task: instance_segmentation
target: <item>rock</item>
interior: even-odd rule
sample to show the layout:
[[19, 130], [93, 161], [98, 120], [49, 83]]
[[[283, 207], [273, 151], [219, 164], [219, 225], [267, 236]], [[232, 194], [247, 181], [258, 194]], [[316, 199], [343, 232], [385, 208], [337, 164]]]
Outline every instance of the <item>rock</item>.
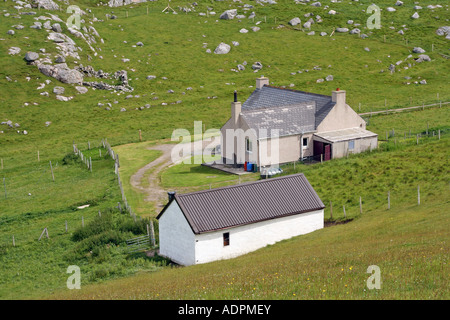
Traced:
[[421, 63], [419, 62], [427, 61], [431, 61], [431, 58], [427, 55], [422, 54], [420, 55], [419, 56], [417, 60], [416, 58], [416, 62]]
[[450, 40], [450, 26], [444, 26], [442, 27], [441, 27], [436, 30], [436, 34], [440, 36], [444, 36], [445, 34], [446, 38], [446, 39]]
[[311, 6], [320, 7], [321, 7], [321, 3], [319, 2], [315, 2], [311, 4]]
[[263, 64], [262, 66], [261, 62], [256, 62], [252, 65], [252, 69], [255, 70], [261, 70], [263, 68]]
[[367, 47], [365, 47], [364, 50], [368, 52], [370, 52], [370, 49]]
[[150, 75], [146, 77], [147, 80], [151, 80], [156, 78], [156, 76], [152, 75]]
[[136, 45], [138, 46], [142, 46], [145, 45], [141, 42], [137, 42]]
[[336, 32], [343, 33], [345, 33], [349, 31], [349, 29], [347, 28], [336, 28]]
[[8, 52], [8, 54], [13, 55], [19, 54], [21, 51], [22, 50], [18, 47], [11, 47]]
[[83, 74], [78, 71], [74, 69], [69, 68], [65, 62], [64, 63], [54, 65], [40, 64], [39, 63], [38, 68], [40, 72], [47, 76], [52, 77], [64, 83], [73, 84], [81, 84], [83, 81]]
[[316, 83], [320, 83], [324, 82], [324, 79], [322, 78], [319, 79], [318, 80], [317, 78]]
[[239, 42], [235, 41], [232, 41], [233, 46], [239, 46]]
[[403, 2], [401, 1], [397, 1], [395, 5], [398, 6], [402, 6], [403, 4]]
[[237, 68], [239, 71], [244, 71], [245, 70], [245, 66], [241, 64], [239, 64], [238, 63]]
[[15, 33], [15, 31], [13, 30], [8, 30], [7, 33], [9, 35], [14, 35]]
[[229, 53], [230, 49], [231, 49], [230, 45], [227, 44], [222, 42], [222, 43], [219, 44], [214, 51], [215, 54], [225, 54]]
[[353, 29], [348, 33], [353, 34], [358, 34], [362, 31], [360, 29], [356, 28]]
[[414, 53], [425, 53], [426, 51], [420, 47], [414, 47], [413, 50]]
[[351, 25], [355, 22], [353, 20], [349, 20], [348, 19], [347, 24]]
[[68, 97], [63, 96], [59, 95], [57, 95], [56, 98], [57, 100], [65, 102], [70, 101], [72, 99], [74, 98], [72, 96]]
[[35, 52], [27, 52], [25, 56], [25, 60], [28, 62], [32, 62], [38, 59], [39, 59], [39, 54]]
[[308, 33], [306, 34], [310, 36], [315, 35], [315, 31], [309, 31], [311, 32]]
[[62, 31], [62, 29], [59, 23], [54, 23], [51, 28], [54, 32], [61, 33]]
[[242, 30], [241, 28], [239, 32], [242, 33], [248, 33], [248, 30], [244, 28], [242, 28]]
[[402, 30], [400, 30], [399, 29], [398, 34], [403, 35], [404, 35], [404, 31]]
[[237, 13], [237, 9], [230, 9], [232, 10], [227, 10], [223, 12], [220, 16], [220, 19], [229, 20], [234, 19], [236, 17]]
[[256, 27], [251, 27], [252, 31], [256, 32], [260, 30], [260, 27], [254, 26]]
[[210, 54], [212, 52], [211, 49], [208, 48], [206, 51], [206, 53]]
[[333, 75], [329, 75], [326, 77], [326, 81], [333, 81], [334, 79]]
[[75, 88], [80, 94], [84, 94], [88, 92], [88, 88], [81, 86], [76, 86]]
[[327, 13], [331, 15], [336, 15], [337, 12], [335, 10], [331, 10]]
[[312, 28], [311, 27], [311, 23], [312, 22], [308, 21], [303, 24], [303, 28], [308, 29]]
[[395, 72], [395, 65], [391, 64], [390, 65], [388, 69], [392, 72], [391, 73]]
[[418, 13], [416, 11], [411, 17], [411, 18], [416, 19], [418, 19], [420, 17]]
[[56, 95], [60, 95], [64, 94], [65, 90], [65, 88], [60, 86], [57, 86], [53, 88], [53, 93], [58, 94]]
[[122, 107], [120, 110], [120, 112], [126, 112], [126, 109]]
[[33, 3], [34, 1], [33, 5], [35, 8], [38, 7], [41, 9], [52, 10], [59, 10], [59, 8], [58, 4], [57, 4], [51, 0], [34, 0]]
[[327, 32], [320, 32], [320, 36], [326, 36], [327, 34]]
[[416, 5], [414, 8], [414, 10], [420, 10], [423, 8], [420, 6]]
[[389, 12], [395, 12], [396, 10], [396, 9], [392, 7], [389, 7], [385, 9]]
[[65, 57], [60, 55], [56, 57], [55, 62], [58, 63], [65, 63], [66, 61]]
[[292, 27], [293, 26], [300, 24], [301, 22], [300, 18], [296, 17], [292, 19], [289, 21], [289, 23]]
[[424, 80], [421, 80], [419, 83], [423, 85], [427, 84], [427, 82], [424, 78]]

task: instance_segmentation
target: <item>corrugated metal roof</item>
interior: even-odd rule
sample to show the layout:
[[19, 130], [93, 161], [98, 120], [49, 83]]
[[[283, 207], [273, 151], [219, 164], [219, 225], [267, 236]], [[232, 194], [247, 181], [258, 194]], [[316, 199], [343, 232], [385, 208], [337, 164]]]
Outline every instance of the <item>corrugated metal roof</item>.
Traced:
[[331, 98], [333, 97], [329, 96], [295, 90], [265, 85], [260, 89], [255, 89], [248, 99], [242, 104], [242, 112], [253, 111], [259, 109], [271, 108], [280, 106], [307, 105], [313, 103], [315, 104], [315, 126], [317, 127], [335, 105]]
[[264, 139], [271, 135], [271, 130], [278, 130], [279, 137], [315, 131], [315, 104], [313, 101], [308, 103], [303, 103], [290, 106], [283, 106], [252, 110], [242, 112], [241, 115], [251, 129], [255, 129], [258, 139]]
[[[306, 178], [302, 173], [286, 176], [209, 190], [185, 194], [177, 194], [174, 199], [179, 205], [194, 233], [198, 234], [277, 218], [323, 209], [324, 205]], [[157, 218], [159, 219], [170, 204], [170, 202]]]

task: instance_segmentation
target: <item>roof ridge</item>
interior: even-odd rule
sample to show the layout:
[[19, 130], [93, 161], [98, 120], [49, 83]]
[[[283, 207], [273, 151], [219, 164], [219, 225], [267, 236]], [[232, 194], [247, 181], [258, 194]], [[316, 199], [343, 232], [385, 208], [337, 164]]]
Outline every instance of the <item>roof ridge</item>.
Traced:
[[178, 198], [188, 196], [194, 194], [199, 194], [204, 193], [215, 192], [227, 189], [233, 188], [237, 188], [246, 186], [260, 183], [264, 182], [268, 182], [276, 180], [280, 180], [288, 178], [292, 178], [298, 176], [304, 176], [304, 174], [302, 173], [299, 173], [295, 174], [283, 176], [267, 179], [262, 179], [254, 181], [243, 182], [243, 183], [227, 186], [211, 189], [201, 190], [183, 194], [177, 194]]
[[300, 102], [298, 103], [285, 105], [281, 105], [266, 107], [257, 108], [242, 110], [241, 112], [242, 114], [246, 114], [266, 110], [281, 108], [285, 108], [302, 107], [307, 105], [308, 104], [312, 103], [316, 104], [316, 101], [312, 100], [310, 101]]
[[320, 94], [303, 91], [289, 88], [284, 88], [277, 86], [269, 85], [265, 85], [262, 87], [267, 87], [277, 89], [294, 92], [307, 94], [314, 95], [322, 97], [326, 97], [331, 98], [331, 96], [327, 95]]

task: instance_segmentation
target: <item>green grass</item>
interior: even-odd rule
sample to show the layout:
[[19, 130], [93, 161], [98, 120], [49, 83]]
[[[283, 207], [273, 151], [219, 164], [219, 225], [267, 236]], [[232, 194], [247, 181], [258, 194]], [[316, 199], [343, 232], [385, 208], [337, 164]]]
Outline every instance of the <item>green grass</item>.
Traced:
[[[157, 154], [132, 146], [119, 146], [140, 141], [138, 131], [142, 130], [143, 145], [168, 140], [175, 128], [186, 128], [193, 134], [193, 122], [201, 120], [207, 129], [220, 128], [229, 117], [232, 92], [237, 89], [242, 102], [253, 92], [255, 78], [263, 73], [276, 85], [295, 84], [296, 89], [329, 95], [337, 87], [347, 90], [348, 103], [356, 110], [361, 102], [361, 112], [385, 109], [385, 98], [389, 108], [410, 105], [436, 102], [449, 100], [448, 62], [441, 54], [449, 55], [447, 40], [434, 34], [436, 29], [445, 24], [446, 8], [433, 11], [424, 8], [433, 1], [422, 1], [421, 19], [417, 21], [408, 18], [413, 13], [412, 5], [400, 6], [395, 14], [382, 13], [382, 30], [376, 30], [365, 40], [344, 33], [330, 37], [310, 36], [286, 24], [292, 18], [310, 12], [321, 15], [325, 21], [312, 27], [316, 32], [326, 31], [330, 34], [334, 27], [345, 25], [348, 18], [363, 24], [368, 17], [363, 11], [371, 2], [366, 0], [329, 4], [341, 14], [329, 18], [323, 8], [295, 5], [293, 1], [279, 1], [277, 6], [253, 6], [257, 16], [256, 20], [228, 21], [217, 20], [221, 11], [240, 5], [229, 1], [201, 1], [195, 13], [174, 15], [160, 13], [167, 3], [153, 2], [121, 8], [97, 7], [89, 0], [70, 2], [92, 8], [92, 14], [104, 22], [92, 22], [104, 40], [95, 44], [98, 56], [89, 61], [87, 56], [92, 54], [85, 42], [74, 38], [77, 45], [81, 47], [79, 63], [109, 72], [126, 69], [137, 98], [128, 99], [109, 91], [91, 90], [85, 95], [76, 94], [74, 86], [62, 84], [41, 74], [35, 66], [27, 65], [23, 59], [26, 52], [44, 48], [52, 60], [57, 53], [54, 44], [46, 40], [47, 31], [29, 29], [36, 16], [21, 15], [16, 19], [13, 1], [1, 2], [0, 41], [0, 121], [10, 120], [20, 124], [20, 128], [0, 127], [0, 157], [5, 164], [0, 173], [0, 183], [5, 178], [7, 193], [6, 199], [0, 194], [1, 298], [41, 297], [65, 286], [68, 261], [65, 253], [77, 244], [70, 238], [70, 233], [80, 227], [82, 215], [87, 226], [102, 211], [113, 208], [121, 198], [111, 160], [98, 156], [98, 142], [105, 138], [120, 151], [122, 180]], [[400, 134], [410, 129], [423, 131], [426, 127], [425, 118], [431, 128], [445, 128], [448, 124], [448, 112], [443, 108], [398, 115], [371, 117], [369, 128], [381, 136], [393, 128]], [[151, 262], [131, 260], [113, 248], [103, 262], [93, 260], [81, 269], [89, 281], [105, 280], [146, 269]], [[434, 182], [426, 178], [423, 186], [425, 200], [436, 198], [437, 207], [442, 202], [439, 193], [446, 174], [416, 161], [393, 187], [393, 206], [415, 188], [419, 178], [431, 171], [439, 182], [434, 195], [426, 188]], [[383, 72], [390, 64], [407, 57], [414, 46], [423, 47], [433, 60], [393, 74]], [[93, 173], [80, 163], [62, 164], [64, 157], [71, 152], [73, 142], [93, 159]], [[181, 181], [185, 186], [191, 178], [199, 188], [208, 183], [209, 173], [186, 167]], [[203, 42], [212, 50], [222, 41], [241, 43], [226, 55], [206, 54]], [[136, 213], [147, 215], [142, 196], [127, 189], [127, 197]], [[366, 167], [382, 185], [375, 188], [382, 199], [389, 184], [375, 170], [377, 161]], [[59, 84], [75, 99], [68, 102], [57, 101], [51, 90]], [[433, 148], [433, 157], [441, 161], [435, 165], [442, 171], [442, 163], [448, 162], [444, 148]], [[407, 161], [402, 152], [417, 160], [414, 148], [392, 151], [398, 161]], [[339, 188], [350, 200], [349, 214], [353, 214], [358, 191], [351, 197], [344, 186]], [[375, 154], [390, 165], [384, 169], [393, 179], [399, 165]], [[325, 199], [336, 199], [337, 191], [317, 185]], [[262, 18], [261, 31], [239, 34], [241, 27], [249, 28]], [[218, 15], [207, 18], [198, 16], [198, 12], [206, 12], [206, 6], [212, 6]], [[425, 78], [429, 85], [405, 84], [405, 75], [416, 81]], [[12, 36], [5, 33], [19, 22], [26, 27]], [[261, 61], [265, 68], [256, 74], [250, 67], [254, 61]], [[246, 71], [238, 73], [230, 70], [244, 61], [248, 62]], [[50, 239], [36, 242], [44, 227], [49, 229]], [[21, 54], [14, 56], [8, 55], [8, 49], [13, 46], [21, 47]], [[332, 73], [335, 80], [319, 84], [315, 81]], [[100, 103], [113, 103], [110, 112], [96, 105]], [[353, 169], [344, 167], [341, 174], [349, 179]], [[406, 37], [396, 33], [402, 25], [407, 25]], [[392, 5], [391, 1], [383, 0], [377, 3], [383, 8]], [[46, 80], [53, 81], [42, 90], [35, 89]], [[118, 15], [116, 20], [105, 20], [105, 13]], [[422, 157], [431, 164], [436, 162], [421, 150]], [[370, 210], [370, 201], [364, 194], [364, 209]], [[64, 20], [70, 15], [63, 11], [55, 12]], [[49, 160], [53, 166], [55, 181], [50, 177]], [[186, 3], [173, 0], [171, 6], [175, 8]], [[407, 183], [411, 191], [402, 191], [401, 182]], [[67, 58], [68, 66], [75, 67], [75, 59]], [[69, 235], [64, 233], [64, 222], [68, 220]], [[75, 207], [90, 203], [89, 207], [80, 211]], [[83, 17], [88, 25], [93, 17], [89, 14]], [[146, 104], [152, 105], [150, 109], [134, 110]], [[145, 42], [143, 47], [131, 47], [138, 41]], [[306, 69], [310, 71], [294, 75], [290, 73]], [[157, 79], [147, 80], [146, 75], [156, 75]], [[49, 97], [41, 96], [41, 91], [49, 91]], [[86, 152], [88, 140], [94, 148]], [[175, 177], [174, 167], [166, 175]], [[357, 167], [359, 180], [365, 175]], [[219, 285], [214, 294], [204, 296], [219, 296]], [[11, 248], [13, 234], [17, 247]], [[5, 18], [3, 9], [13, 14]], [[131, 59], [127, 64], [121, 61], [122, 57]], [[28, 130], [27, 136], [16, 131]], [[36, 161], [38, 149], [40, 153], [40, 162]], [[70, 34], [62, 23], [64, 34]], [[285, 28], [275, 29], [279, 24], [284, 24]], [[174, 281], [180, 278], [169, 271], [172, 275]], [[38, 15], [46, 14], [42, 8]], [[312, 70], [317, 65], [322, 70]]]
[[[332, 199], [336, 201], [336, 219], [342, 217], [337, 204], [347, 203], [351, 222], [323, 229], [269, 246], [238, 258], [189, 267], [165, 269], [149, 275], [139, 275], [98, 285], [89, 285], [76, 292], [61, 291], [49, 297], [67, 299], [448, 299], [448, 248], [446, 244], [450, 222], [447, 212], [449, 203], [448, 188], [447, 156], [442, 153], [436, 157], [434, 151], [449, 148], [449, 137], [438, 141], [428, 142], [417, 147], [409, 146], [399, 150], [332, 161], [322, 165], [318, 164], [301, 168], [323, 200]], [[366, 271], [370, 265], [380, 266], [382, 286], [380, 290], [370, 290], [365, 286], [369, 275]], [[363, 215], [359, 214], [356, 203], [359, 195], [363, 196]], [[392, 197], [391, 209], [387, 211], [386, 192], [390, 188]], [[420, 183], [421, 189], [421, 204], [417, 205], [417, 187]]]

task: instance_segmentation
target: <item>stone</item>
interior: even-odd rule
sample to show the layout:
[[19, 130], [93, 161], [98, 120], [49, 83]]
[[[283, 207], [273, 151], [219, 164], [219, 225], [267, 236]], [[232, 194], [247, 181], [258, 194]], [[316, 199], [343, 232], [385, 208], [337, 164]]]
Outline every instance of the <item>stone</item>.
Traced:
[[237, 9], [230, 9], [225, 11], [220, 15], [220, 19], [229, 20], [234, 19], [236, 17], [237, 13]]
[[353, 29], [348, 33], [353, 34], [358, 34], [362, 31], [360, 29], [356, 28]]
[[395, 5], [398, 6], [402, 6], [403, 4], [403, 2], [401, 1], [397, 1]]
[[35, 52], [27, 52], [25, 56], [25, 60], [28, 62], [32, 62], [38, 59], [39, 59], [39, 54]]
[[322, 78], [319, 79], [318, 80], [317, 78], [316, 83], [320, 83], [324, 82], [324, 79]]
[[37, 7], [41, 9], [52, 10], [59, 10], [59, 6], [54, 1], [50, 0], [34, 0], [34, 7]]
[[326, 77], [326, 81], [333, 81], [334, 79], [333, 75], [329, 75]]
[[308, 21], [303, 24], [303, 28], [308, 29], [312, 28], [311, 27], [311, 23], [312, 22]]
[[11, 55], [15, 55], [20, 53], [21, 51], [22, 50], [18, 47], [12, 47], [10, 48], [9, 49], [8, 54]]
[[256, 32], [260, 30], [260, 27], [254, 26], [256, 27], [251, 27], [252, 31]]
[[368, 52], [370, 52], [370, 48], [366, 47], [363, 49]]
[[311, 6], [320, 7], [321, 7], [321, 3], [319, 2], [315, 2], [311, 4]]
[[235, 41], [232, 41], [233, 46], [239, 46], [239, 42]]
[[61, 33], [62, 31], [62, 29], [59, 23], [54, 23], [51, 28], [54, 32]]
[[58, 94], [56, 95], [60, 95], [64, 94], [65, 90], [65, 88], [60, 86], [57, 86], [53, 88], [53, 93]]
[[396, 9], [392, 7], [389, 7], [385, 9], [389, 12], [395, 12], [396, 10]]
[[347, 28], [336, 28], [336, 32], [343, 33], [345, 33], [349, 31], [349, 29]]
[[227, 44], [223, 42], [219, 44], [214, 51], [215, 54], [225, 54], [229, 53], [230, 49], [231, 49], [230, 45]]
[[289, 22], [289, 23], [291, 26], [295, 26], [301, 23], [301, 22], [300, 18], [296, 17], [292, 19]]
[[9, 35], [14, 35], [15, 33], [15, 31], [13, 30], [8, 30], [7, 33]]
[[431, 58], [427, 55], [422, 54], [420, 55], [419, 56], [417, 60], [416, 58], [416, 62], [421, 63], [419, 62], [427, 61], [431, 61]]
[[418, 19], [420, 17], [418, 13], [416, 11], [411, 17], [411, 18], [416, 19]]
[[64, 83], [73, 84], [81, 84], [83, 81], [83, 74], [77, 70], [69, 68], [65, 62], [60, 64], [53, 65], [43, 64], [38, 64], [38, 68], [40, 72], [47, 76], [52, 77]]
[[327, 32], [320, 32], [320, 36], [326, 36], [327, 34]]
[[308, 33], [306, 34], [310, 36], [315, 35], [315, 31], [309, 31], [311, 32]]
[[248, 33], [248, 30], [244, 28], [242, 28], [242, 30], [241, 28], [239, 32], [242, 33]]
[[413, 50], [414, 53], [425, 53], [426, 51], [420, 47], [414, 47]]
[[145, 45], [141, 42], [137, 42], [136, 45], [138, 46], [142, 46]]
[[80, 94], [84, 94], [88, 92], [88, 88], [81, 86], [76, 86], [75, 88]]
[[152, 80], [156, 78], [156, 76], [152, 75], [150, 75], [145, 78], [148, 80]]
[[252, 65], [252, 69], [255, 70], [261, 70], [263, 68], [263, 64], [262, 66], [261, 62], [256, 62]]
[[336, 15], [337, 12], [335, 10], [331, 10], [327, 13], [331, 15]]
[[72, 96], [68, 97], [63, 96], [59, 95], [57, 95], [56, 98], [57, 100], [65, 102], [70, 101], [72, 99], [74, 98]]
[[66, 61], [65, 57], [60, 55], [56, 57], [55, 62], [58, 63], [65, 63]]
[[427, 84], [427, 82], [424, 78], [424, 80], [421, 80], [419, 83], [423, 85]]

